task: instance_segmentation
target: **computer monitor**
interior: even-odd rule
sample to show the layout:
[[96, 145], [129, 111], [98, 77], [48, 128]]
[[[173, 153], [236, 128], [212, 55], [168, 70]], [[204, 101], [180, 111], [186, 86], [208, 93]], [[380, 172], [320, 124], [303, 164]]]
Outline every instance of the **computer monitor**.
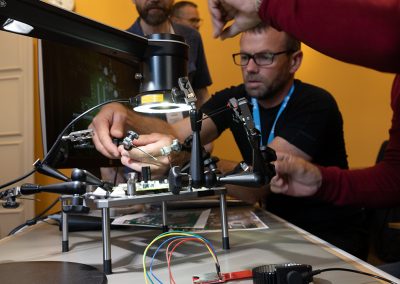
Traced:
[[[39, 40], [38, 49], [40, 106], [42, 133], [44, 153], [47, 153], [63, 129], [76, 117], [92, 107], [103, 102], [115, 99], [126, 99], [137, 95], [140, 81], [135, 80], [135, 73], [140, 72], [140, 62], [126, 61], [88, 49], [65, 45], [46, 40]], [[50, 165], [57, 168], [97, 168], [103, 166], [113, 166], [120, 163], [108, 159], [103, 156], [94, 148], [93, 143], [83, 144], [67, 142], [62, 142], [60, 146], [46, 162]], [[67, 133], [86, 129], [98, 111], [85, 115], [79, 122], [75, 123]]]

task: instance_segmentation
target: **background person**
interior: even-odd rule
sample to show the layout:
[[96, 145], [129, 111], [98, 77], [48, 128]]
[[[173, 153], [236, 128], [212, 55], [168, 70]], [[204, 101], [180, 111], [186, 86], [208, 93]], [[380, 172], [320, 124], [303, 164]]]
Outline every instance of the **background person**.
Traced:
[[194, 2], [188, 1], [181, 1], [174, 4], [171, 11], [171, 20], [176, 23], [188, 26], [199, 31], [200, 25], [201, 27], [202, 20], [199, 15], [198, 6]]

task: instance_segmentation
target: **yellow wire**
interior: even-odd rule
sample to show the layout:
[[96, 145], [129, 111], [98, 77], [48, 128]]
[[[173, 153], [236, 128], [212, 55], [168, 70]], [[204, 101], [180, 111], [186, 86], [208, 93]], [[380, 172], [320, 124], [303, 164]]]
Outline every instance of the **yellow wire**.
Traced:
[[152, 240], [146, 248], [144, 252], [142, 261], [144, 274], [145, 283], [148, 284], [148, 280], [145, 259], [146, 261], [146, 255], [149, 248], [158, 240], [166, 237], [173, 236], [183, 236], [194, 237], [202, 241], [206, 246], [213, 258], [216, 263], [218, 263], [218, 258], [217, 260], [216, 256], [212, 250], [207, 242], [201, 238], [195, 235], [189, 233], [181, 232], [172, 232], [168, 233], [164, 233], [158, 236]]

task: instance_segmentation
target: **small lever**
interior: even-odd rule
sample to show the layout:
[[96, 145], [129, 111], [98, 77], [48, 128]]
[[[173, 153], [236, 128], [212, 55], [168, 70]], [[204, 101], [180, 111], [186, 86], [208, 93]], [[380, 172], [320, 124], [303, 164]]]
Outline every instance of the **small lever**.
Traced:
[[65, 136], [62, 136], [62, 140], [69, 140], [72, 142], [78, 142], [86, 140], [92, 139], [93, 135], [93, 130], [91, 129], [85, 129], [87, 130], [76, 131], [72, 132], [69, 134]]

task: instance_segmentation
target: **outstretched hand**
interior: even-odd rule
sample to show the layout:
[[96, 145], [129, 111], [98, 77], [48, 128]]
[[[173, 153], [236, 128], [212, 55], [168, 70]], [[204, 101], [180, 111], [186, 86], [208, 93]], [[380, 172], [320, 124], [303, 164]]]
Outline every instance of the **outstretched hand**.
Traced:
[[[252, 28], [258, 25], [261, 21], [256, 10], [255, 0], [208, 0], [210, 14], [211, 14], [213, 29], [214, 33], [214, 37], [219, 37], [222, 39], [233, 37], [242, 32]], [[228, 26], [225, 25], [233, 19], [233, 23]]]
[[270, 184], [271, 191], [275, 193], [280, 193], [292, 196], [299, 197], [312, 196], [317, 192], [322, 182], [322, 177], [318, 167], [303, 159], [289, 154], [281, 153], [277, 153], [277, 161], [274, 162], [276, 172], [276, 176], [273, 177]]
[[147, 134], [140, 135], [138, 139], [132, 140], [135, 147], [128, 151], [124, 149], [122, 145], [118, 147], [121, 155], [121, 163], [126, 166], [136, 171], [141, 172], [142, 167], [149, 166], [153, 177], [159, 177], [165, 176], [171, 166], [172, 160], [175, 153], [172, 153], [168, 156], [163, 156], [161, 152], [161, 148], [170, 146], [174, 140], [174, 136], [158, 133], [154, 133], [145, 135]]
[[104, 106], [101, 110], [95, 117], [92, 122], [88, 127], [93, 130], [93, 141], [97, 150], [109, 158], [120, 158], [120, 153], [117, 148], [117, 146], [113, 143], [112, 138], [122, 138], [125, 133], [125, 127], [126, 121], [128, 117], [128, 109], [121, 104], [117, 103], [112, 103]]

